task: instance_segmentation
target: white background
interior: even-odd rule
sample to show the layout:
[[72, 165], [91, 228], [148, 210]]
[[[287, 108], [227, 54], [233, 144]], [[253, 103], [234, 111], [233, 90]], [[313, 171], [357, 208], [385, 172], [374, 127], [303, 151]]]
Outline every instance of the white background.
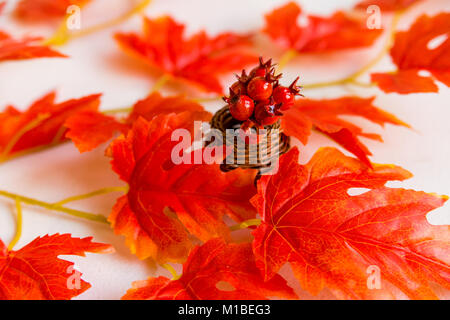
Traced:
[[[121, 25], [72, 42], [59, 49], [71, 59], [43, 59], [0, 63], [0, 109], [11, 103], [21, 110], [50, 90], [57, 90], [60, 100], [103, 92], [102, 109], [127, 107], [147, 95], [154, 81], [145, 68], [119, 51], [111, 36], [113, 30], [140, 30], [141, 19], [136, 17]], [[440, 84], [440, 94], [386, 95], [375, 89], [347, 88], [330, 88], [306, 91], [305, 95], [312, 98], [328, 98], [354, 94], [365, 97], [376, 95], [376, 106], [394, 114], [411, 125], [414, 130], [388, 125], [384, 130], [366, 121], [355, 119], [366, 131], [382, 133], [385, 143], [364, 140], [374, 154], [372, 161], [380, 163], [395, 163], [411, 171], [416, 176], [405, 182], [392, 185], [450, 195], [449, 144], [450, 94], [448, 89]], [[121, 236], [115, 236], [109, 226], [77, 219], [35, 208], [26, 207], [24, 211], [24, 234], [16, 249], [45, 234], [70, 233], [77, 237], [93, 236], [96, 241], [113, 244], [116, 254], [106, 255], [88, 254], [88, 258], [66, 257], [75, 263], [93, 287], [78, 298], [83, 299], [119, 299], [130, 287], [132, 281], [145, 279], [156, 274], [169, 275], [166, 271], [131, 255]], [[0, 165], [0, 189], [51, 202], [104, 187], [124, 185], [110, 169], [108, 159], [103, 156], [104, 147], [90, 153], [80, 155], [70, 142], [56, 148]], [[286, 2], [273, 0], [155, 0], [145, 13], [153, 18], [167, 13], [187, 24], [189, 34], [205, 28], [212, 35], [227, 30], [242, 32], [260, 29], [263, 25], [263, 14]], [[377, 53], [383, 41], [379, 41], [373, 49], [312, 56], [303, 55], [295, 59], [285, 70], [286, 82], [300, 75], [305, 84], [341, 78], [357, 70]], [[121, 13], [131, 1], [97, 0], [83, 12], [82, 27]], [[16, 35], [50, 35], [52, 29], [48, 26], [22, 25], [3, 15], [0, 19], [0, 28]], [[0, 238], [8, 244], [15, 232], [15, 217], [9, 200], [0, 199]], [[308, 13], [329, 14], [339, 8], [351, 8], [355, 1], [304, 0], [299, 2]], [[433, 14], [443, 10], [449, 2], [445, 0], [432, 0], [416, 6], [401, 20], [399, 28], [404, 29], [419, 15], [425, 12]], [[75, 208], [107, 215], [119, 194], [113, 194], [70, 205]], [[324, 137], [314, 134], [308, 146], [302, 148], [301, 162], [306, 162], [318, 147], [333, 144]], [[450, 224], [449, 205], [428, 214], [431, 224]], [[279, 59], [282, 51], [262, 39], [261, 54]], [[303, 298], [311, 297], [301, 290], [286, 266], [283, 271], [290, 283]], [[392, 70], [391, 60], [387, 57], [375, 70]], [[213, 112], [223, 105], [218, 101], [205, 104]], [[318, 298], [329, 297], [325, 290]], [[225, 84], [232, 80], [231, 76], [223, 79]], [[389, 21], [391, 15], [385, 14], [384, 19]]]

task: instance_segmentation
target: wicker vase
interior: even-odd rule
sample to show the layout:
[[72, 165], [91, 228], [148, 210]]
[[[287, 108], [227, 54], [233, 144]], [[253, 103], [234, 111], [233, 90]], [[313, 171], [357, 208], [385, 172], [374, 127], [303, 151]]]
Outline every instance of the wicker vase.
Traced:
[[[240, 146], [238, 142], [239, 137], [226, 135], [226, 129], [240, 129], [242, 122], [233, 118], [229, 111], [229, 107], [226, 106], [215, 113], [211, 121], [211, 128], [219, 130], [223, 136], [222, 142], [228, 146], [233, 146], [234, 151], [232, 155], [225, 159], [221, 165], [221, 170], [227, 172], [238, 168], [249, 169], [259, 169], [259, 175], [272, 166], [278, 159], [278, 157], [287, 152], [290, 147], [290, 138], [281, 132], [280, 128], [281, 126], [280, 121], [264, 127], [265, 131], [264, 143], [256, 141], [253, 146], [241, 140]], [[256, 135], [260, 134], [260, 130], [256, 128]]]

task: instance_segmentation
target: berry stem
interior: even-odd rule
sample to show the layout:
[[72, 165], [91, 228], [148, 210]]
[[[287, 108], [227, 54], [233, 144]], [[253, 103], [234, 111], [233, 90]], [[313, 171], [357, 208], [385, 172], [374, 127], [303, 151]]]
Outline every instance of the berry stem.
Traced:
[[52, 204], [56, 206], [61, 206], [71, 202], [79, 201], [85, 199], [91, 198], [100, 195], [117, 192], [124, 192], [124, 193], [128, 192], [129, 188], [128, 186], [123, 186], [125, 187], [114, 187], [104, 188], [84, 194], [70, 197]]
[[250, 219], [241, 223], [230, 227], [231, 232], [232, 231], [235, 231], [248, 228], [249, 227], [254, 226], [258, 226], [261, 224], [261, 220], [259, 219]]
[[380, 51], [374, 58], [361, 68], [357, 71], [346, 78], [333, 81], [310, 84], [303, 85], [303, 89], [314, 89], [332, 86], [343, 85], [350, 84], [365, 87], [369, 87], [373, 85], [372, 83], [362, 83], [357, 80], [360, 76], [364, 75], [379, 63], [389, 51], [393, 44], [395, 39], [396, 29], [399, 21], [404, 11], [397, 11], [393, 16], [388, 35], [385, 43], [383, 47]]
[[172, 277], [171, 281], [172, 280], [178, 280], [181, 276], [182, 275], [178, 275], [176, 271], [170, 264], [166, 263], [167, 264], [162, 264], [161, 267], [162, 267], [171, 273]]
[[124, 14], [118, 17], [112, 19], [108, 21], [85, 29], [80, 31], [70, 32], [67, 27], [67, 18], [65, 18], [63, 22], [57, 30], [49, 39], [45, 40], [44, 45], [63, 45], [72, 40], [78, 38], [86, 36], [100, 31], [114, 26], [122, 23], [126, 21], [135, 15], [143, 11], [153, 0], [143, 0]]
[[22, 233], [23, 225], [23, 218], [21, 202], [19, 198], [15, 198], [15, 205], [17, 214], [16, 231], [15, 235], [8, 247], [8, 250], [11, 251], [19, 241], [21, 237]]
[[102, 215], [85, 212], [78, 210], [72, 209], [62, 206], [27, 197], [12, 193], [6, 191], [0, 190], [0, 196], [16, 200], [29, 205], [41, 207], [47, 209], [54, 211], [66, 213], [66, 214], [93, 221], [101, 222], [108, 224], [107, 219]]

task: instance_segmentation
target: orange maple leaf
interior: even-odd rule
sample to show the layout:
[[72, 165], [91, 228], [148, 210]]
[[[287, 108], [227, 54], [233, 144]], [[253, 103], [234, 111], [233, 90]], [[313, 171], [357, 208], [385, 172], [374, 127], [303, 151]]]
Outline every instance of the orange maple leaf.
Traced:
[[366, 26], [365, 20], [351, 17], [342, 12], [337, 12], [327, 18], [310, 15], [302, 16], [307, 20], [307, 24], [304, 26], [299, 25], [297, 21], [302, 11], [300, 7], [295, 2], [291, 2], [265, 15], [266, 25], [263, 31], [273, 40], [286, 49], [293, 49], [299, 52], [312, 53], [316, 53], [337, 50], [370, 46], [381, 34], [382, 30], [369, 30]]
[[[394, 45], [391, 50], [391, 54], [393, 61], [398, 68], [398, 71], [390, 73], [375, 73], [371, 75], [371, 79], [386, 93], [394, 92], [402, 94], [406, 94], [420, 92], [438, 92], [438, 88], [434, 81], [435, 78], [445, 84], [450, 87], [450, 42], [449, 38], [450, 32], [450, 13], [442, 13], [432, 17], [425, 15], [418, 18], [408, 31], [401, 32], [397, 33]], [[424, 70], [432, 74], [430, 75], [421, 75], [419, 72]]]
[[65, 125], [68, 130], [66, 134], [66, 138], [71, 139], [80, 152], [81, 153], [90, 151], [111, 139], [116, 132], [126, 133], [128, 130], [128, 125], [122, 123], [114, 117], [108, 116], [98, 111], [87, 110], [77, 113], [66, 120]]
[[355, 8], [360, 9], [366, 10], [369, 6], [377, 5], [382, 11], [387, 12], [392, 12], [404, 9], [418, 2], [423, 1], [421, 0], [363, 0], [355, 6]]
[[277, 275], [270, 280], [265, 282], [257, 269], [250, 244], [226, 244], [223, 240], [213, 239], [199, 247], [194, 248], [183, 267], [183, 274], [179, 280], [171, 280], [165, 277], [151, 278], [146, 281], [133, 282], [133, 286], [122, 299], [127, 300], [264, 300], [270, 297], [277, 297], [294, 300], [297, 296], [282, 277]]
[[47, 46], [39, 44], [39, 41], [43, 39], [39, 37], [29, 37], [19, 40], [14, 39], [8, 34], [0, 30], [0, 61], [15, 60], [21, 60], [37, 58], [52, 57], [67, 57], [67, 56], [56, 51]]
[[64, 17], [67, 13], [67, 8], [72, 5], [76, 5], [82, 7], [92, 0], [21, 0], [17, 5], [15, 10], [15, 14], [18, 18], [26, 20], [32, 20], [39, 21], [51, 19]]
[[[252, 200], [262, 218], [262, 223], [253, 233], [255, 237], [253, 246], [258, 266], [268, 280], [285, 264], [289, 262], [302, 287], [315, 295], [326, 285], [338, 298], [347, 299], [398, 298], [427, 299], [437, 298], [429, 282], [437, 283], [450, 290], [450, 235], [448, 226], [432, 226], [427, 222], [426, 213], [443, 205], [447, 197], [409, 190], [385, 187], [385, 182], [410, 178], [410, 173], [399, 167], [391, 165], [375, 165], [372, 170], [356, 159], [347, 157], [332, 147], [319, 150], [307, 165], [298, 164], [298, 149], [293, 149], [281, 158], [279, 171], [276, 175], [262, 177], [258, 184], [258, 194]], [[381, 288], [370, 288], [368, 276], [369, 267], [378, 269]], [[350, 195], [353, 189], [367, 191], [358, 195]]]
[[305, 145], [308, 141], [312, 128], [314, 128], [325, 134], [349, 151], [356, 155], [359, 159], [369, 166], [371, 165], [368, 157], [372, 154], [363, 143], [358, 139], [361, 137], [382, 141], [382, 139], [379, 135], [371, 133], [366, 133], [358, 126], [346, 120], [341, 119], [340, 116], [347, 115], [362, 117], [379, 125], [383, 126], [387, 123], [409, 127], [408, 125], [397, 118], [393, 115], [378, 108], [373, 105], [374, 98], [342, 97], [343, 98], [323, 100], [301, 99], [297, 100], [294, 107], [289, 110], [282, 118], [282, 126], [285, 134], [296, 137]]
[[144, 32], [142, 36], [135, 33], [118, 33], [114, 36], [121, 48], [151, 65], [165, 74], [169, 74], [178, 79], [185, 80], [202, 88], [207, 91], [222, 93], [223, 89], [218, 79], [219, 75], [240, 69], [257, 61], [257, 57], [252, 54], [243, 52], [243, 48], [250, 44], [248, 36], [243, 36], [232, 33], [223, 33], [211, 38], [203, 30], [187, 39], [184, 34], [185, 26], [178, 23], [168, 16], [164, 16], [157, 19], [144, 18]]
[[[18, 251], [9, 251], [0, 239], [0, 300], [68, 300], [84, 292], [92, 286], [80, 278], [79, 286], [75, 279], [71, 284], [71, 278], [76, 273], [73, 268], [74, 264], [68, 261], [57, 258], [60, 255], [73, 255], [84, 256], [85, 252], [98, 253], [110, 253], [114, 251], [110, 245], [91, 242], [92, 238], [74, 238], [67, 234], [62, 235], [57, 234], [50, 236], [39, 237]], [[81, 277], [81, 273], [77, 275]]]
[[221, 219], [226, 215], [239, 222], [255, 217], [255, 212], [249, 201], [255, 193], [253, 182], [255, 172], [248, 170], [237, 170], [226, 174], [220, 171], [218, 164], [174, 164], [172, 160], [173, 149], [180, 142], [170, 140], [174, 129], [184, 128], [193, 132], [193, 119], [201, 120], [191, 112], [157, 116], [150, 123], [141, 117], [136, 121], [126, 137], [117, 138], [110, 147], [109, 154], [113, 157], [112, 164], [113, 168], [130, 187], [128, 194], [118, 200], [109, 219], [116, 233], [126, 235], [128, 247], [142, 259], [151, 257], [160, 262], [180, 262], [185, 260], [192, 245], [191, 233], [204, 242], [215, 237], [229, 238], [229, 228]]
[[56, 92], [51, 92], [35, 102], [24, 112], [19, 111], [12, 106], [7, 107], [6, 110], [0, 113], [0, 155], [5, 157], [18, 152], [57, 143], [64, 141], [64, 134], [66, 130], [64, 124], [67, 118], [74, 114], [83, 110], [97, 110], [100, 103], [100, 94], [92, 95], [83, 98], [70, 100], [60, 103], [55, 103]]
[[125, 120], [121, 121], [96, 111], [88, 111], [78, 113], [67, 119], [65, 125], [69, 130], [65, 137], [72, 139], [74, 143], [80, 152], [85, 152], [93, 149], [112, 138], [115, 132], [119, 131], [126, 134], [136, 120], [141, 117], [149, 121], [157, 115], [174, 113], [191, 112], [207, 119], [206, 113], [201, 105], [193, 101], [188, 100], [182, 95], [167, 97], [163, 97], [159, 92], [154, 92], [144, 99], [137, 102], [133, 107], [129, 115]]

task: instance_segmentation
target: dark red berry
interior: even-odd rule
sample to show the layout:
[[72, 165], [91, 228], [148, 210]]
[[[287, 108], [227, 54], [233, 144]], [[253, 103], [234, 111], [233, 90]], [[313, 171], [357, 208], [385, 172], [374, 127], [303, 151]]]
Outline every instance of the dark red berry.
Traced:
[[236, 95], [245, 95], [246, 93], [246, 88], [245, 84], [240, 81], [236, 81], [230, 88], [232, 93]]
[[269, 99], [271, 96], [273, 91], [273, 87], [271, 83], [265, 80], [265, 78], [260, 77], [256, 77], [250, 81], [247, 87], [247, 92], [250, 97], [255, 100], [260, 101]]
[[272, 59], [270, 59], [266, 62], [265, 63], [262, 57], [260, 57], [259, 60], [259, 66], [258, 66], [251, 70], [250, 75], [251, 78], [258, 77], [265, 77], [270, 71], [272, 67]]
[[278, 121], [279, 117], [279, 116], [276, 115], [275, 106], [274, 104], [270, 105], [267, 105], [266, 102], [261, 102], [256, 105], [256, 108], [254, 116], [256, 121], [258, 125], [264, 126], [266, 125], [270, 125]]
[[267, 73], [267, 71], [265, 67], [257, 67], [253, 69], [250, 74], [253, 77], [265, 77]]
[[281, 104], [280, 110], [285, 111], [287, 110], [294, 104], [295, 100], [295, 93], [289, 88], [281, 86], [277, 86], [273, 91], [273, 98], [276, 104]]
[[249, 119], [252, 115], [254, 110], [254, 103], [252, 99], [245, 95], [240, 95], [231, 105], [230, 103], [229, 109], [232, 116], [237, 120], [241, 121], [245, 121]]

